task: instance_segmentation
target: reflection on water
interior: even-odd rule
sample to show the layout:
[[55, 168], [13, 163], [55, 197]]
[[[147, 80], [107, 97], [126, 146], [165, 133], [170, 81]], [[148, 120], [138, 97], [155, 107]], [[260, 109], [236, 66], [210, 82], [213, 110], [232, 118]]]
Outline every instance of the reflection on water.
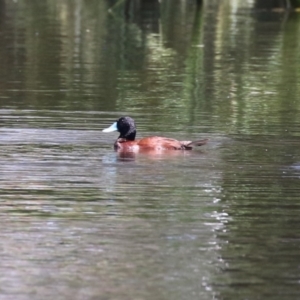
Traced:
[[[78, 299], [101, 294], [117, 298], [124, 294], [129, 298], [133, 295], [145, 296], [149, 293], [161, 298], [173, 294], [175, 298], [182, 297], [190, 288], [175, 288], [181, 283], [183, 273], [188, 283], [192, 281], [198, 287], [199, 279], [202, 284], [209, 285], [210, 266], [202, 267], [197, 264], [197, 259], [213, 261], [216, 254], [206, 250], [218, 248], [215, 239], [210, 233], [224, 225], [216, 207], [220, 191], [218, 184], [220, 175], [213, 165], [218, 158], [204, 152], [184, 153], [171, 157], [160, 156], [155, 159], [146, 155], [141, 155], [129, 160], [121, 159], [111, 148], [104, 145], [103, 136], [97, 131], [27, 129], [5, 130], [1, 140], [1, 149], [0, 154], [2, 169], [0, 179], [2, 227], [1, 238], [5, 243], [2, 254], [7, 264], [1, 264], [0, 269], [5, 270], [13, 263], [16, 272], [5, 272], [5, 293], [19, 295], [49, 294], [44, 290], [52, 289], [58, 285], [60, 292], [69, 296], [75, 283]], [[193, 274], [202, 274], [203, 278], [195, 279]], [[200, 199], [203, 211], [198, 209]], [[55, 137], [55, 144], [49, 142]], [[210, 200], [214, 194], [215, 203]], [[155, 291], [159, 285], [162, 290]], [[145, 282], [149, 284], [141, 288]], [[187, 257], [194, 257], [193, 261]], [[189, 270], [193, 266], [192, 274]]]
[[[1, 261], [0, 265], [1, 295], [6, 299], [54, 299], [74, 299], [254, 299], [263, 297], [269, 299], [299, 299], [299, 232], [297, 228], [299, 212], [299, 94], [299, 14], [252, 10], [252, 1], [207, 1], [201, 8], [193, 1], [73, 1], [30, 2], [20, 1], [0, 1], [0, 166]], [[209, 145], [190, 152], [126, 155], [114, 152], [112, 147], [117, 135], [104, 135], [101, 130], [122, 115], [130, 115], [136, 120], [139, 136], [160, 135], [183, 140], [210, 137]]]

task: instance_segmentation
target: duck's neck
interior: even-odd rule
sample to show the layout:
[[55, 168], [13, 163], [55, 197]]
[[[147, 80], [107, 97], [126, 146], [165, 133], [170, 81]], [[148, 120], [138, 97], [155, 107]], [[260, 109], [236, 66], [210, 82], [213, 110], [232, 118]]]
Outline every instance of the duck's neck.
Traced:
[[136, 134], [136, 130], [131, 130], [133, 131], [130, 131], [125, 134], [123, 134], [121, 133], [118, 139], [124, 139], [130, 141], [134, 141], [135, 139]]

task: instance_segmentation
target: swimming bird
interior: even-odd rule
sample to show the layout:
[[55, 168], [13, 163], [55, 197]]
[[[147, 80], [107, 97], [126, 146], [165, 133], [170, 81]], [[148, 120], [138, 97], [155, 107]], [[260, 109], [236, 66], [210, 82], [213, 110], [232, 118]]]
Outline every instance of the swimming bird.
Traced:
[[126, 116], [120, 118], [109, 127], [101, 131], [104, 132], [109, 132], [118, 131], [120, 134], [114, 145], [115, 150], [133, 152], [137, 152], [145, 150], [153, 150], [157, 151], [166, 150], [191, 150], [195, 146], [201, 146], [207, 143], [208, 139], [204, 139], [195, 141], [179, 141], [175, 139], [157, 136], [152, 136], [139, 139], [135, 140], [136, 134], [136, 128], [134, 120], [130, 117]]

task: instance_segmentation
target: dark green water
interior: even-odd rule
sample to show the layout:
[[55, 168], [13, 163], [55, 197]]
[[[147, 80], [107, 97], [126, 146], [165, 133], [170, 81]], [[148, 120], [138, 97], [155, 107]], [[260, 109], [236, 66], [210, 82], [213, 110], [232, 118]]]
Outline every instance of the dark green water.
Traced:
[[[4, 1], [0, 2], [0, 280], [0, 299], [81, 299], [273, 299], [300, 299], [300, 184], [300, 16], [296, 13], [256, 11], [251, 9], [251, 1], [208, 1], [200, 8], [192, 1], [165, 0], [159, 4], [154, 1], [22, 1]], [[162, 155], [138, 155], [129, 159], [120, 156], [111, 149], [117, 134], [105, 134], [100, 131], [121, 115], [130, 115], [136, 120], [139, 136], [160, 135], [181, 139], [211, 138], [208, 145], [193, 152]]]

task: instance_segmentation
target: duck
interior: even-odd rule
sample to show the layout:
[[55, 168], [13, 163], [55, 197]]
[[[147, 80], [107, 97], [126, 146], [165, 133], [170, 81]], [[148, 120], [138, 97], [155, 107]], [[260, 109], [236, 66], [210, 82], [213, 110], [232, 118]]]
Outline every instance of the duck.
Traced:
[[111, 132], [118, 131], [120, 134], [114, 144], [114, 149], [118, 151], [131, 152], [153, 151], [176, 150], [192, 150], [196, 146], [200, 146], [205, 145], [208, 141], [208, 139], [204, 139], [195, 141], [179, 141], [175, 139], [171, 138], [157, 136], [153, 136], [145, 137], [140, 139], [136, 139], [136, 127], [134, 119], [128, 116], [125, 116], [120, 118], [109, 127], [101, 131], [106, 133]]

